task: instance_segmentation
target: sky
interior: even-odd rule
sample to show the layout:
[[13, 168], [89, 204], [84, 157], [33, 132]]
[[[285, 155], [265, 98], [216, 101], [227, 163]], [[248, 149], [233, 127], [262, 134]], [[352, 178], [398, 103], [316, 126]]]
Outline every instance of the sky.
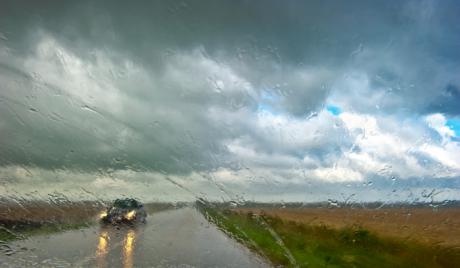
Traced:
[[121, 196], [132, 196], [148, 201], [189, 201], [199, 198], [227, 201], [312, 202], [318, 201], [361, 202], [428, 202], [460, 199], [460, 4], [456, 1], [418, 1], [212, 1], [39, 1], [6, 1], [0, 11], [0, 194], [13, 198], [32, 198], [109, 199]]

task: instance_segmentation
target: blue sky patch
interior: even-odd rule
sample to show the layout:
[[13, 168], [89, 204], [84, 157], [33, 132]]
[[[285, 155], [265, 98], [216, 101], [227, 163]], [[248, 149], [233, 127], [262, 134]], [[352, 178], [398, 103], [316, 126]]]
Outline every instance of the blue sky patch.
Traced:
[[453, 130], [455, 132], [455, 136], [460, 137], [460, 120], [458, 119], [448, 119], [446, 123], [446, 126]]
[[341, 114], [342, 112], [341, 108], [337, 106], [333, 105], [327, 105], [326, 107], [327, 111], [328, 111], [332, 114], [336, 116]]

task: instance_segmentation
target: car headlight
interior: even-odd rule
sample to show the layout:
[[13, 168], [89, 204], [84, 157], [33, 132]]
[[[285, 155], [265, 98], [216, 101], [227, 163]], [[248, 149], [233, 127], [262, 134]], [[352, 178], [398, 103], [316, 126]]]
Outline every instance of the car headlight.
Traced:
[[131, 220], [135, 218], [136, 213], [133, 209], [133, 211], [128, 212], [125, 216], [126, 219]]
[[99, 218], [101, 219], [105, 219], [103, 218], [107, 217], [107, 213], [105, 210], [103, 213], [102, 211], [99, 215]]

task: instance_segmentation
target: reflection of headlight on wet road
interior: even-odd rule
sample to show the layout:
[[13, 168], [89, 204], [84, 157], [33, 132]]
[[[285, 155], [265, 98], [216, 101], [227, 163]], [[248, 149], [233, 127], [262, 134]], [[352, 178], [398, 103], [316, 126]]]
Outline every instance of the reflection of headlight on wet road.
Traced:
[[124, 259], [123, 260], [124, 268], [132, 268], [133, 266], [133, 253], [135, 238], [136, 234], [133, 230], [129, 230], [127, 233], [124, 241], [123, 250], [124, 256], [123, 254]]
[[99, 218], [102, 219], [106, 217], [107, 216], [107, 212], [103, 211], [105, 212], [101, 212], [99, 215]]
[[107, 231], [101, 231], [99, 238], [97, 247], [96, 252], [96, 257], [97, 267], [107, 267], [107, 261], [106, 259], [108, 251], [108, 247], [109, 237]]
[[108, 239], [108, 234], [106, 231], [102, 231], [100, 235], [96, 253], [97, 256], [105, 255], [107, 253]]
[[127, 220], [131, 220], [135, 218], [136, 213], [134, 210], [129, 212], [125, 215], [125, 217]]

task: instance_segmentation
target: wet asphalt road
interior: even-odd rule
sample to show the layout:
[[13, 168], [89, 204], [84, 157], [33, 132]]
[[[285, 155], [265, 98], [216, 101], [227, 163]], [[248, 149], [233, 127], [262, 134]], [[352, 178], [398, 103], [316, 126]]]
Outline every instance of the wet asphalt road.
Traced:
[[133, 227], [95, 226], [82, 230], [74, 230], [46, 236], [35, 236], [25, 240], [8, 243], [12, 255], [0, 254], [0, 267], [161, 267], [267, 267], [268, 263], [252, 253], [247, 249], [225, 235], [213, 225], [208, 223], [204, 217], [193, 208], [182, 208], [180, 209], [160, 212], [150, 215], [146, 224]]

